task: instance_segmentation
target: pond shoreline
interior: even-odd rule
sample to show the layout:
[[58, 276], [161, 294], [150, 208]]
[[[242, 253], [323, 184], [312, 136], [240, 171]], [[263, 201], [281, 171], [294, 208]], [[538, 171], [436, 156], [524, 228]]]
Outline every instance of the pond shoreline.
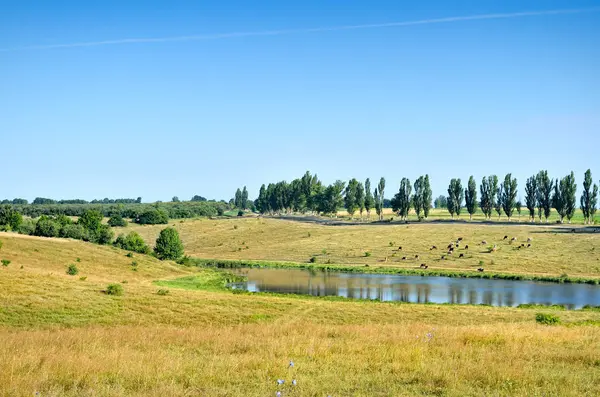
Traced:
[[600, 285], [600, 278], [584, 277], [569, 277], [505, 273], [444, 270], [433, 270], [379, 267], [327, 264], [323, 264], [246, 260], [209, 259], [195, 258], [189, 258], [189, 263], [196, 266], [221, 268], [226, 269], [230, 268], [257, 267], [312, 270], [326, 272], [330, 271], [335, 272], [373, 274], [382, 274], [416, 276], [422, 276], [462, 278], [470, 278], [504, 280], [531, 281], [555, 283], [566, 283]]

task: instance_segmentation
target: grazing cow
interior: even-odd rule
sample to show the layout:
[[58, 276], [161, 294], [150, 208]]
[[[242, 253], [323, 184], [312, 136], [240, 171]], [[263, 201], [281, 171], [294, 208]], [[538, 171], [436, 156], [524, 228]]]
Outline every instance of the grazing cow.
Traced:
[[454, 251], [454, 248], [452, 247], [448, 250], [452, 252]]
[[453, 246], [453, 244], [449, 244], [447, 247], [447, 249], [451, 249]]
[[402, 246], [399, 246], [398, 249], [398, 251], [401, 251], [402, 250]]
[[523, 243], [519, 246], [521, 247], [525, 247], [525, 244]]
[[426, 265], [422, 268], [427, 269], [428, 267], [428, 265]]
[[441, 260], [445, 260], [445, 255], [442, 255], [441, 258]]
[[484, 270], [484, 268], [481, 268], [481, 267], [476, 270], [479, 272], [483, 272]]
[[453, 252], [452, 251], [448, 251], [447, 254], [448, 255], [452, 255]]
[[532, 239], [530, 236], [527, 240], [527, 242], [531, 242], [532, 240]]
[[415, 259], [418, 259], [419, 257], [418, 253], [416, 256], [415, 254]]
[[508, 237], [506, 234], [503, 239], [504, 240], [506, 240]]
[[484, 239], [481, 243], [482, 245], [486, 245], [487, 243], [486, 239], [485, 241]]
[[464, 258], [464, 254], [462, 252], [459, 256], [459, 258]]
[[511, 238], [511, 242], [517, 241], [517, 239], [518, 238], [515, 237]]
[[463, 239], [464, 238], [460, 237], [456, 240], [458, 241], [462, 241]]
[[531, 245], [529, 242], [527, 245], [527, 248], [531, 247]]
[[405, 256], [401, 258], [403, 259], [401, 260], [406, 260], [406, 256]]
[[464, 249], [467, 250], [469, 249], [469, 247], [467, 244]]
[[431, 248], [431, 250], [436, 249], [437, 249], [437, 246], [433, 245]]
[[423, 264], [420, 265], [421, 268], [426, 268], [427, 265], [423, 263]]

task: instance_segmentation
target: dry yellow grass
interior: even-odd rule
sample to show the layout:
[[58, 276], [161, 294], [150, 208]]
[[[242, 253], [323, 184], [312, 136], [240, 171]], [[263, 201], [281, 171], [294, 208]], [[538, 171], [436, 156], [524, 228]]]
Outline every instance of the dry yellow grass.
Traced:
[[[541, 274], [558, 276], [565, 273], [571, 276], [600, 276], [600, 233], [564, 233], [571, 228], [522, 225], [448, 224], [414, 223], [407, 225], [387, 225], [329, 226], [265, 218], [245, 219], [216, 220], [202, 219], [170, 222], [180, 232], [187, 254], [203, 258], [244, 259], [307, 262], [311, 256], [316, 256], [319, 263], [392, 266], [414, 268], [425, 262], [432, 269], [476, 270], [480, 265], [481, 260], [486, 270], [497, 272]], [[124, 231], [134, 230], [141, 234], [147, 242], [153, 244], [164, 225], [147, 226], [129, 225]], [[465, 238], [462, 247], [442, 261], [440, 256], [446, 253], [446, 245], [459, 237]], [[529, 237], [533, 239], [531, 248], [518, 248], [522, 242], [526, 244]], [[498, 251], [488, 254], [488, 244], [498, 244]], [[511, 245], [503, 239], [505, 235], [519, 239]], [[433, 245], [438, 246], [437, 250], [429, 250]], [[488, 241], [487, 245], [481, 245], [482, 240]], [[404, 247], [401, 252], [397, 251], [398, 246]], [[466, 258], [457, 258], [461, 252]], [[468, 250], [463, 249], [465, 244], [470, 246]]]
[[[0, 232], [0, 258], [10, 258], [11, 264], [0, 269], [0, 396], [23, 396], [40, 392], [42, 396], [257, 396], [274, 395], [279, 389], [289, 396], [340, 396], [435, 395], [458, 396], [502, 395], [598, 395], [600, 391], [600, 327], [600, 311], [555, 311], [568, 326], [545, 327], [534, 322], [536, 310], [469, 306], [400, 304], [230, 293], [226, 291], [197, 291], [170, 289], [170, 295], [158, 296], [152, 281], [192, 274], [210, 278], [212, 271], [179, 266], [139, 255], [129, 259], [122, 250], [74, 241], [24, 238]], [[108, 283], [126, 281], [124, 296], [112, 297], [101, 292]], [[67, 264], [75, 262], [80, 269], [78, 277], [65, 274]], [[276, 387], [278, 377], [287, 381], [283, 388]], [[137, 260], [139, 271], [132, 271], [131, 260]], [[299, 381], [294, 389], [289, 383], [293, 377]], [[288, 361], [293, 359], [296, 367], [288, 369]], [[237, 232], [248, 226], [241, 220]], [[426, 333], [434, 334], [429, 342]]]

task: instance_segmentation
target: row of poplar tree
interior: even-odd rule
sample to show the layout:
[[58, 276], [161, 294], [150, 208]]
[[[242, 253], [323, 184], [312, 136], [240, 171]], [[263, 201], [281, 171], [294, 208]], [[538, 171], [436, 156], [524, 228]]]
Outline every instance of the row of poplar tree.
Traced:
[[[283, 181], [261, 186], [258, 198], [254, 202], [257, 211], [261, 213], [290, 213], [295, 212], [308, 213], [335, 214], [343, 206], [351, 216], [358, 212], [362, 218], [364, 211], [370, 217], [371, 210], [375, 210], [379, 219], [383, 219], [384, 198], [386, 181], [382, 177], [372, 193], [370, 179], [366, 179], [364, 184], [353, 178], [347, 184], [340, 180], [328, 186], [323, 185], [316, 175], [311, 175], [308, 171], [300, 178], [295, 179], [290, 183]], [[500, 184], [497, 175], [484, 177], [479, 187], [479, 201], [477, 186], [474, 177], [470, 177], [467, 186], [463, 189], [461, 178], [454, 178], [450, 181], [447, 197], [443, 197], [445, 205], [453, 218], [460, 215], [464, 207], [472, 219], [479, 207], [487, 219], [491, 219], [494, 210], [500, 218], [503, 212], [510, 220], [516, 210], [520, 216], [523, 205], [517, 198], [518, 190], [517, 180], [509, 173]], [[543, 170], [527, 179], [525, 186], [525, 205], [529, 212], [529, 220], [535, 220], [536, 214], [540, 220], [544, 217], [547, 223], [552, 207], [557, 210], [561, 222], [566, 218], [570, 221], [576, 210], [576, 192], [577, 186], [573, 172], [561, 179], [552, 180], [547, 171]], [[423, 217], [427, 218], [432, 207], [432, 193], [429, 175], [419, 177], [412, 185], [408, 178], [402, 178], [399, 189], [390, 202], [392, 209], [403, 219], [407, 219], [409, 213], [413, 208], [419, 219]], [[584, 177], [583, 190], [580, 201], [585, 223], [592, 223], [598, 200], [598, 184], [593, 184], [591, 171], [587, 170]], [[247, 193], [245, 187], [243, 191], [236, 192], [236, 206], [245, 208], [243, 202], [247, 200]]]
[[[494, 175], [483, 178], [479, 189], [481, 199], [477, 201], [477, 188], [473, 175], [469, 179], [467, 187], [463, 190], [460, 179], [452, 179], [449, 184], [446, 205], [452, 217], [460, 215], [464, 198], [466, 209], [471, 218], [479, 206], [487, 219], [491, 219], [494, 209], [499, 217], [504, 213], [509, 221], [516, 210], [520, 216], [523, 205], [521, 201], [517, 201], [517, 180], [509, 173], [505, 177], [503, 182], [498, 185], [498, 177]], [[543, 170], [528, 178], [525, 185], [525, 205], [528, 211], [530, 220], [534, 221], [537, 215], [541, 223], [543, 216], [547, 223], [553, 207], [557, 212], [562, 223], [565, 218], [570, 222], [575, 213], [577, 206], [576, 192], [577, 188], [575, 177], [573, 172], [563, 178], [554, 180], [550, 178], [546, 170]], [[580, 200], [580, 207], [586, 224], [591, 224], [595, 215], [598, 198], [598, 184], [593, 184], [591, 170], [588, 169], [584, 175], [583, 190]]]

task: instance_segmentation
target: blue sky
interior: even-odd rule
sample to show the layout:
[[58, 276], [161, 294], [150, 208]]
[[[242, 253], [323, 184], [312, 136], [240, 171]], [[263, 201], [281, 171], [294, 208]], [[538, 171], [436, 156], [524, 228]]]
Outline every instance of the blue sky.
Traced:
[[[598, 140], [600, 132], [600, 1], [299, 1], [31, 1], [3, 0], [0, 4], [0, 140], [4, 165], [0, 185], [0, 198], [64, 198], [143, 197], [144, 201], [169, 200], [174, 194], [185, 200], [195, 194], [229, 200], [237, 187], [245, 184], [254, 198], [261, 183], [294, 179], [309, 169], [327, 183], [340, 180], [387, 177], [387, 197], [396, 192], [401, 178], [430, 174], [434, 195], [445, 194], [449, 179], [474, 177], [511, 172], [518, 178], [522, 196], [526, 177], [544, 168], [555, 178], [574, 170], [580, 187], [585, 169], [592, 168], [596, 180], [600, 179]], [[307, 31], [313, 28], [392, 23], [489, 14], [585, 8], [598, 7], [585, 12], [353, 29]], [[121, 40], [273, 31], [298, 30], [288, 33], [61, 47], [55, 45]]]

